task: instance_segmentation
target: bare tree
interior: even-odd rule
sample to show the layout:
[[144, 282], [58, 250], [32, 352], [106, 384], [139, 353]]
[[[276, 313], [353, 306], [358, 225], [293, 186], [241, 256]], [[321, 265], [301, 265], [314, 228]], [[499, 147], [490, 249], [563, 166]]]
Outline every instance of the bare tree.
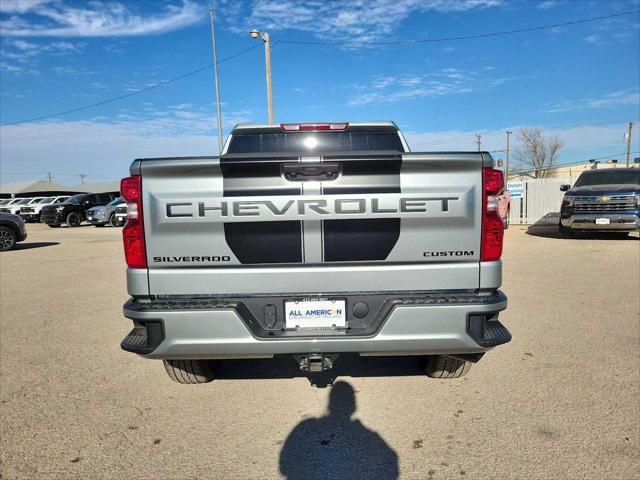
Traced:
[[536, 128], [518, 130], [518, 135], [520, 147], [515, 150], [515, 157], [517, 161], [516, 170], [523, 175], [529, 176], [535, 178], [546, 178], [554, 175], [553, 167], [557, 164], [558, 153], [564, 144], [556, 135], [549, 137], [544, 137], [540, 129]]

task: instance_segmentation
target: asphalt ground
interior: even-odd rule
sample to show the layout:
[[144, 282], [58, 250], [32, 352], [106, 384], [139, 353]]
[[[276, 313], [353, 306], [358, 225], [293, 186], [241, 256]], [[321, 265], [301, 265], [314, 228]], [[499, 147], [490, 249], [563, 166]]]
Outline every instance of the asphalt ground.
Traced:
[[344, 357], [338, 364], [334, 386], [312, 385], [287, 359], [224, 362], [220, 379], [205, 385], [190, 386], [171, 383], [159, 361], [149, 361], [120, 350], [119, 343], [132, 327], [120, 312], [127, 297], [119, 228], [50, 229], [44, 225], [28, 225], [29, 239], [16, 250], [0, 254], [0, 478], [113, 478], [172, 479], [211, 478], [248, 479], [279, 478], [283, 472], [290, 478], [387, 478], [464, 478], [625, 479], [640, 478], [640, 278], [640, 242], [637, 235], [628, 238], [603, 236], [570, 240], [557, 239], [554, 229], [513, 226], [506, 233], [503, 289], [509, 297], [509, 308], [500, 317], [513, 334], [513, 342], [494, 349], [461, 380], [433, 380], [419, 374], [414, 359], [363, 359]]

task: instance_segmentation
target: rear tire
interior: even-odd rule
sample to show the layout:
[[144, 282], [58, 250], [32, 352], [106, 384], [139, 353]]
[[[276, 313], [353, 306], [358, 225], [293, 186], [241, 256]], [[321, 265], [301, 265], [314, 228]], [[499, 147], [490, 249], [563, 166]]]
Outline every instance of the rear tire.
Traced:
[[17, 236], [14, 230], [8, 227], [2, 226], [0, 228], [0, 251], [7, 251], [13, 249], [16, 243]]
[[183, 384], [198, 384], [211, 382], [215, 377], [214, 366], [214, 362], [206, 360], [163, 360], [166, 371], [170, 378], [175, 382]]
[[81, 216], [77, 213], [76, 212], [72, 212], [67, 215], [66, 222], [68, 227], [79, 227], [82, 221], [82, 220]]
[[511, 213], [507, 212], [506, 216], [503, 220], [503, 226], [504, 230], [508, 229], [510, 224], [509, 216], [510, 214]]
[[437, 355], [433, 356], [427, 357], [426, 362], [425, 369], [427, 376], [433, 378], [448, 379], [459, 378], [465, 375], [470, 369], [473, 363], [466, 361], [460, 360], [442, 355]]

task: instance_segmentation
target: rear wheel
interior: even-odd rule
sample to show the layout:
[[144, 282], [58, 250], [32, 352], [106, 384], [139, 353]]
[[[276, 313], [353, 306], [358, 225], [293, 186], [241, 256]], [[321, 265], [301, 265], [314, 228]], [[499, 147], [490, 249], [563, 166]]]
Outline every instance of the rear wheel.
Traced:
[[463, 377], [470, 369], [473, 363], [464, 360], [460, 360], [442, 355], [435, 355], [426, 358], [425, 373], [432, 378], [450, 379]]
[[214, 365], [214, 361], [202, 360], [163, 360], [164, 365], [168, 375], [175, 382], [183, 384], [197, 384], [210, 382], [215, 378]]
[[15, 245], [17, 238], [15, 231], [8, 227], [2, 226], [0, 229], [0, 251], [7, 251], [12, 249]]
[[508, 229], [510, 222], [509, 217], [510, 213], [508, 211], [504, 219], [503, 220], [503, 227], [505, 230]]
[[69, 227], [79, 227], [82, 221], [82, 219], [78, 213], [74, 212], [70, 213], [69, 213], [66, 219], [66, 222]]

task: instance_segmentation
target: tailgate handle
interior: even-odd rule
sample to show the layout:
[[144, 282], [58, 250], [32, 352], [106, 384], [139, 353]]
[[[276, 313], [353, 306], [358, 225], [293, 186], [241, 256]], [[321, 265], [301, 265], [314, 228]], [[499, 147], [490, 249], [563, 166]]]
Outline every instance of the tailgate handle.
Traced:
[[285, 179], [289, 181], [331, 181], [336, 179], [340, 176], [341, 170], [341, 165], [337, 163], [324, 163], [320, 164], [283, 164], [281, 167], [281, 172]]

